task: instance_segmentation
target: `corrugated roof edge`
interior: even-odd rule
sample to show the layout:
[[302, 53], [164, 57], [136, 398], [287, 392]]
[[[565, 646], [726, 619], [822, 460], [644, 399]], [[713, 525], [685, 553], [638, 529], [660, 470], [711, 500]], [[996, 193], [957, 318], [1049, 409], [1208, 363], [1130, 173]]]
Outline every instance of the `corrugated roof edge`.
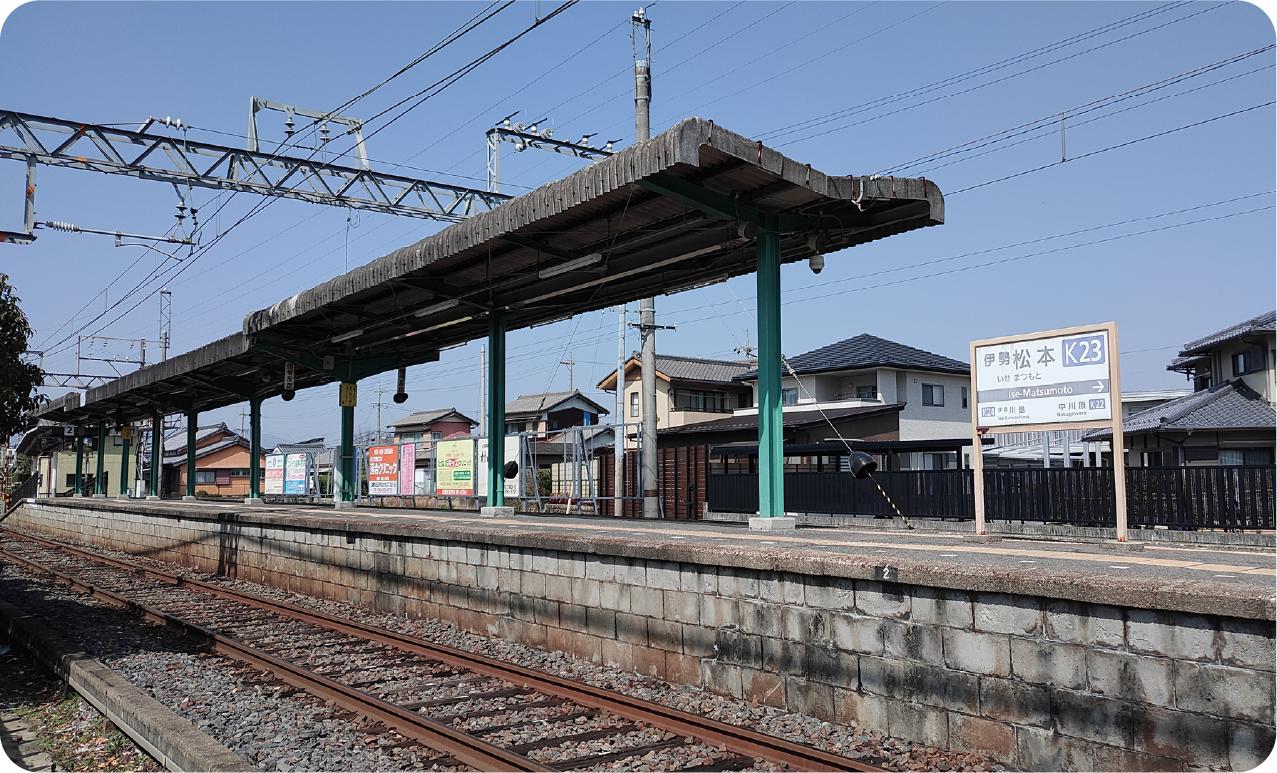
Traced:
[[[403, 275], [502, 234], [506, 234], [606, 192], [620, 188], [680, 163], [700, 167], [699, 148], [707, 143], [719, 151], [755, 165], [790, 182], [830, 198], [848, 200], [855, 198], [855, 185], [851, 176], [830, 176], [702, 118], [691, 117], [646, 141], [637, 143], [557, 181], [553, 181], [489, 211], [481, 213], [329, 281], [244, 317], [243, 332], [249, 335]], [[944, 197], [934, 182], [912, 178], [890, 178], [894, 197], [929, 201], [931, 218], [937, 223], [944, 223]], [[603, 190], [596, 187], [595, 180], [606, 179]], [[862, 198], [874, 198], [862, 189]], [[599, 175], [599, 164], [606, 174]]]

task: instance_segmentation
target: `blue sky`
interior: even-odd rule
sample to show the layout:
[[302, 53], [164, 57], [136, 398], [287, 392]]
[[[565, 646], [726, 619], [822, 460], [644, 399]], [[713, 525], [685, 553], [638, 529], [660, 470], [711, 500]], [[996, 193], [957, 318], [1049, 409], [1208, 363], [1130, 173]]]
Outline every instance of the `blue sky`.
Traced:
[[[965, 361], [970, 340], [1116, 319], [1120, 328], [1124, 389], [1187, 387], [1182, 376], [1164, 370], [1178, 345], [1274, 307], [1274, 54], [1274, 28], [1265, 11], [1245, 2], [660, 2], [649, 7], [654, 49], [653, 134], [692, 114], [711, 119], [827, 173], [924, 176], [946, 193], [946, 224], [833, 254], [818, 278], [803, 263], [784, 267], [783, 351], [792, 356], [863, 331]], [[37, 2], [16, 7], [0, 29], [0, 72], [0, 104], [12, 110], [97, 123], [140, 123], [149, 116], [181, 118], [193, 140], [242, 145], [250, 95], [322, 110], [334, 108], [384, 79], [486, 6], [478, 3]], [[160, 286], [173, 292], [173, 353], [186, 351], [238, 330], [244, 315], [429, 235], [445, 224], [363, 213], [279, 199], [186, 267], [106, 237], [44, 231], [32, 246], [0, 245], [0, 271], [9, 274], [37, 333], [32, 346], [50, 351], [45, 370], [74, 372], [76, 333], [157, 339]], [[484, 130], [515, 109], [524, 120], [549, 117], [559, 137], [634, 140], [629, 19], [635, 4], [585, 1], [564, 12], [368, 140], [376, 169], [485, 188]], [[40, 168], [37, 219], [152, 235], [173, 227], [176, 197], [171, 186], [85, 172]], [[575, 386], [590, 389], [616, 364], [616, 315], [600, 312], [509, 336], [509, 395], [567, 388], [566, 358], [575, 359]], [[753, 279], [746, 278], [657, 300], [658, 322], [679, 326], [658, 336], [658, 351], [727, 358], [755, 332]], [[528, 1], [513, 6], [345, 112], [366, 119], [516, 34], [559, 3]], [[479, 341], [409, 370], [409, 402], [383, 408], [383, 424], [414, 410], [454, 406], [475, 416], [479, 399]], [[339, 417], [335, 386], [264, 404], [266, 439], [337, 436]], [[502, 192], [521, 193], [578, 169], [582, 161], [506, 146], [502, 158]], [[20, 228], [24, 167], [10, 160], [0, 170], [0, 230]], [[206, 242], [258, 203], [242, 193], [205, 227]], [[375, 378], [362, 383], [357, 427], [373, 427]], [[262, 136], [282, 141], [282, 115], [260, 114]], [[206, 216], [216, 209], [212, 191], [195, 190], [195, 202]], [[241, 424], [238, 406], [200, 418]], [[101, 362], [83, 362], [82, 372], [110, 372]]]

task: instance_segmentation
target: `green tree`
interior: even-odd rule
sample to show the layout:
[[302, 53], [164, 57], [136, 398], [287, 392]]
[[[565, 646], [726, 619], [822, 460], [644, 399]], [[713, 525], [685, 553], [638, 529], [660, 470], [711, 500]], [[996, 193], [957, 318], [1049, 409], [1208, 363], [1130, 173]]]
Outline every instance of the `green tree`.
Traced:
[[44, 373], [36, 364], [24, 361], [23, 356], [33, 331], [19, 304], [20, 299], [16, 296], [6, 274], [0, 273], [0, 442], [23, 429], [26, 416], [38, 406], [40, 397], [35, 390], [43, 384]]

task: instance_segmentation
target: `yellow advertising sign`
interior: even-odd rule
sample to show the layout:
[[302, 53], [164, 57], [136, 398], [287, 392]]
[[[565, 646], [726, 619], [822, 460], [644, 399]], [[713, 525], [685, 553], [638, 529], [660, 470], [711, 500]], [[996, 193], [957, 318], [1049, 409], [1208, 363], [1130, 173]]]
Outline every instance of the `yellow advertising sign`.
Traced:
[[474, 492], [474, 441], [468, 438], [459, 440], [441, 441], [435, 444], [436, 466], [436, 494], [442, 496], [472, 496]]
[[357, 403], [357, 383], [343, 383], [340, 385], [339, 402], [340, 407], [356, 407]]

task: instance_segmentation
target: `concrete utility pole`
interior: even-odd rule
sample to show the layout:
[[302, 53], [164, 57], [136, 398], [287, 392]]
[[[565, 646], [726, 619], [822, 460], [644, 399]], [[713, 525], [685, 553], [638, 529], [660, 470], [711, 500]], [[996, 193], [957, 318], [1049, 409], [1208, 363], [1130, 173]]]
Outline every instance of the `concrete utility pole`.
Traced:
[[614, 421], [614, 492], [613, 511], [614, 517], [623, 517], [624, 476], [625, 436], [625, 362], [626, 307], [623, 305], [618, 308], [618, 361]]
[[573, 372], [575, 363], [573, 357], [570, 353], [568, 361], [560, 360], [558, 364], [563, 364], [568, 366], [569, 380], [569, 392], [574, 391]]
[[[658, 496], [656, 382], [655, 369], [655, 320], [654, 297], [640, 300], [642, 419], [642, 448], [643, 518], [658, 518], [660, 514]], [[648, 140], [650, 136], [651, 68], [650, 20], [646, 18], [644, 8], [639, 8], [631, 19], [635, 82], [635, 112], [636, 142]]]
[[373, 405], [377, 408], [376, 417], [375, 442], [381, 444], [381, 431], [382, 427], [381, 416], [381, 408], [385, 405], [382, 401], [382, 396], [385, 390], [379, 381], [377, 388], [377, 402]]

